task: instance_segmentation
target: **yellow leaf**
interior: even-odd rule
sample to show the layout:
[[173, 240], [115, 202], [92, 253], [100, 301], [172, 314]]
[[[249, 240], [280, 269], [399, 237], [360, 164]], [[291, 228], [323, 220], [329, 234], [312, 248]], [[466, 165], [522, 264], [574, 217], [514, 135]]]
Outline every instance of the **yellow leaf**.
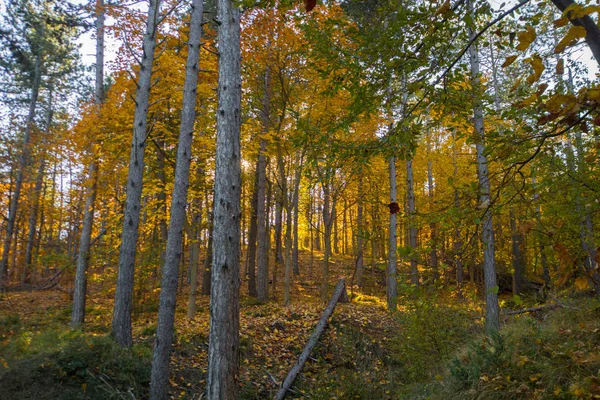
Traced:
[[537, 93], [535, 93], [530, 96], [526, 98], [519, 103], [518, 102], [518, 107], [522, 108], [525, 107], [529, 106], [534, 103], [537, 99], [538, 97]]
[[518, 56], [515, 55], [513, 56], [506, 57], [505, 61], [502, 65], [502, 66], [500, 67], [505, 68], [509, 66], [516, 60]]
[[528, 61], [534, 70], [534, 73], [528, 76], [527, 81], [530, 84], [532, 84], [538, 80], [543, 72], [545, 68], [542, 58], [537, 54], [536, 54], [529, 58]]
[[589, 281], [587, 277], [580, 277], [576, 279], [575, 284], [576, 288], [581, 291], [583, 291], [588, 290], [589, 286]]
[[584, 27], [580, 26], [571, 26], [568, 32], [563, 38], [557, 45], [554, 50], [554, 53], [557, 54], [562, 52], [575, 41], [586, 36], [586, 31]]
[[518, 33], [519, 44], [517, 45], [516, 49], [521, 51], [525, 51], [531, 44], [535, 39], [537, 35], [536, 34], [535, 30], [532, 26], [528, 25], [526, 28], [526, 31], [522, 31]]

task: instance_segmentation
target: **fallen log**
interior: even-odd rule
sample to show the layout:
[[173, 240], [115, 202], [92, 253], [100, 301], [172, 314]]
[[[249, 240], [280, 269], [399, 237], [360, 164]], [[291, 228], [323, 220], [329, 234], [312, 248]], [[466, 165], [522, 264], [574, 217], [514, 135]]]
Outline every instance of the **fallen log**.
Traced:
[[282, 400], [290, 389], [293, 383], [309, 357], [312, 350], [317, 343], [327, 324], [329, 318], [333, 312], [337, 303], [347, 298], [347, 294], [345, 288], [345, 280], [343, 277], [336, 286], [334, 293], [329, 302], [306, 345], [293, 368], [292, 368], [283, 382], [281, 387], [274, 400]]
[[561, 307], [559, 304], [548, 304], [540, 306], [529, 308], [521, 310], [510, 311], [505, 313], [505, 316], [515, 315], [525, 313], [534, 312], [553, 309]]

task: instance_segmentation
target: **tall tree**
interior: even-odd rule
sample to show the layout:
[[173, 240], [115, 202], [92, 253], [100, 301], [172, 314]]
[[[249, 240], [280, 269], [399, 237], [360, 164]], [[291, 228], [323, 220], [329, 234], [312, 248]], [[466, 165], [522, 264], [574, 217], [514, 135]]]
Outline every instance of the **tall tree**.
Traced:
[[[71, 327], [76, 328], [84, 323], [85, 315], [86, 294], [87, 282], [86, 276], [89, 263], [91, 238], [94, 216], [96, 196], [97, 192], [98, 162], [96, 156], [92, 153], [92, 160], [89, 167], [88, 174], [88, 189], [84, 211], [82, 228], [79, 245], [79, 251], [77, 260], [76, 273], [73, 295], [73, 304], [71, 320]], [[98, 108], [104, 102], [104, 41], [105, 9], [104, 0], [96, 0], [96, 50], [94, 103]], [[94, 149], [92, 144], [91, 152], [93, 153]]]
[[233, 0], [218, 0], [217, 6], [219, 65], [217, 122], [217, 138], [215, 180], [213, 212], [213, 252], [208, 359], [207, 398], [229, 400], [238, 398], [239, 363], [239, 294], [240, 280], [239, 276], [240, 260], [240, 197], [241, 183], [240, 162], [241, 96], [240, 12]]
[[[492, 222], [490, 185], [487, 154], [485, 144], [485, 138], [483, 108], [481, 97], [481, 83], [479, 54], [474, 29], [469, 25], [469, 37], [473, 43], [469, 49], [469, 57], [471, 73], [471, 79], [473, 90], [473, 119], [476, 136], [477, 161], [479, 185], [479, 207], [485, 212], [481, 220], [481, 240], [484, 251], [484, 286], [486, 302], [486, 329], [488, 333], [496, 332], [499, 328], [498, 290], [496, 272], [495, 253], [494, 232]], [[475, 20], [471, 0], [468, 4], [473, 20]]]
[[203, 0], [193, 0], [190, 18], [190, 30], [188, 42], [188, 52], [179, 138], [175, 171], [175, 180], [173, 188], [168, 236], [162, 277], [157, 327], [152, 366], [150, 389], [150, 398], [156, 400], [166, 399], [169, 377], [169, 363], [173, 338], [179, 267], [182, 251], [183, 234], [186, 216], [186, 208], [190, 167], [192, 152], [192, 143], [196, 113], [196, 102], [202, 30]]
[[122, 230], [117, 282], [112, 325], [112, 335], [118, 344], [128, 347], [132, 345], [131, 319], [135, 262], [139, 231], [140, 211], [141, 207], [140, 203], [142, 190], [147, 131], [147, 118], [153, 65], [159, 16], [160, 0], [150, 0], [147, 18], [147, 24], [143, 40], [143, 49], [137, 85], [133, 131], [128, 174], [125, 206]]

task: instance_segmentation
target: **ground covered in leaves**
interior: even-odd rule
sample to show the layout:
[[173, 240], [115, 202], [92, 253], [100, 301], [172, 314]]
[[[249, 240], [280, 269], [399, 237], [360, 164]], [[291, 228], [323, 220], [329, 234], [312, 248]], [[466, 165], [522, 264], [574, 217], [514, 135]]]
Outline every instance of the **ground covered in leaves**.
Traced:
[[[475, 290], [466, 290], [461, 297], [449, 287], [421, 289], [402, 287], [399, 312], [391, 315], [386, 310], [381, 283], [383, 271], [376, 267], [366, 272], [367, 284], [363, 291], [353, 288], [350, 303], [339, 304], [319, 344], [295, 383], [290, 398], [328, 399], [422, 399], [583, 398], [600, 398], [600, 302], [582, 295], [577, 299], [562, 300], [558, 309], [508, 318], [500, 336], [486, 339], [481, 332], [481, 305]], [[111, 317], [111, 292], [95, 286], [88, 304], [87, 324], [84, 331], [73, 332], [68, 329], [70, 296], [62, 291], [9, 292], [0, 302], [0, 399], [142, 399], [147, 397], [156, 317], [156, 303], [151, 302], [136, 310], [134, 327], [135, 346], [131, 349], [122, 349], [114, 345], [109, 337]], [[292, 307], [281, 307], [281, 285], [276, 293], [277, 300], [262, 305], [243, 294], [241, 309], [241, 399], [271, 399], [304, 346], [325, 306], [318, 298], [318, 275], [297, 278], [294, 285]], [[201, 399], [205, 387], [208, 341], [208, 298], [198, 297], [198, 315], [193, 321], [185, 317], [186, 289], [181, 292], [176, 324], [177, 330], [171, 368], [171, 397], [175, 399]], [[339, 257], [332, 266], [334, 279], [351, 275], [352, 259]], [[536, 298], [504, 299], [504, 307], [523, 308], [525, 302], [535, 303]]]

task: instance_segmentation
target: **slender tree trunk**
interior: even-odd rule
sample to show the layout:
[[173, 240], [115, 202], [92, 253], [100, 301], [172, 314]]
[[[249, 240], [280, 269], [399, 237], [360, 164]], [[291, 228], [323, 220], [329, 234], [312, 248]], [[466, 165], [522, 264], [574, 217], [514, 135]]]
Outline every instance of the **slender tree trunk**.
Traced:
[[[32, 259], [36, 235], [37, 219], [45, 171], [46, 161], [46, 149], [42, 149], [42, 154], [36, 177], [33, 195], [33, 203], [28, 222], [28, 237], [26, 246], [25, 261], [21, 282], [25, 284], [28, 280], [28, 274], [31, 273], [33, 266]], [[42, 147], [46, 147], [50, 132], [50, 128], [52, 121], [52, 90], [50, 90], [46, 124], [46, 128], [42, 142]]]
[[339, 242], [338, 225], [337, 206], [332, 209], [333, 232], [333, 253], [335, 254], [339, 254]]
[[6, 235], [4, 239], [2, 258], [0, 262], [0, 291], [3, 290], [6, 284], [5, 280], [7, 277], [9, 257], [11, 242], [13, 237], [19, 204], [21, 191], [26, 170], [30, 162], [30, 147], [31, 135], [34, 123], [41, 80], [42, 58], [41, 54], [37, 54], [35, 64], [29, 109], [18, 167], [14, 190], [12, 194], [9, 209], [9, 214], [6, 229]]
[[[150, 399], [157, 400], [167, 399], [167, 390], [169, 386], [169, 365], [174, 329], [174, 322], [176, 306], [178, 267], [183, 254], [183, 234], [186, 215], [186, 208], [194, 128], [200, 51], [202, 31], [203, 9], [203, 0], [193, 0], [190, 18], [190, 28], [181, 120], [170, 214], [170, 218], [165, 258], [163, 269], [155, 344], [152, 365], [150, 388]], [[237, 200], [239, 208], [239, 164], [238, 166], [237, 180], [232, 181], [233, 185], [238, 184]], [[239, 224], [238, 226], [238, 241], [239, 245]], [[240, 279], [236, 274], [235, 278]], [[234, 217], [239, 218], [239, 214]]]
[[417, 244], [417, 229], [415, 225], [415, 201], [414, 186], [413, 171], [412, 158], [408, 158], [406, 161], [407, 177], [407, 189], [408, 223], [408, 234], [410, 253], [410, 263], [411, 267], [410, 272], [411, 284], [418, 286], [419, 284], [419, 278], [418, 265], [416, 256]]
[[294, 179], [294, 191], [292, 200], [293, 218], [293, 239], [292, 262], [293, 272], [296, 277], [300, 275], [298, 258], [299, 260], [299, 242], [298, 231], [299, 209], [299, 194], [300, 184], [302, 172], [303, 162], [303, 158], [300, 154], [299, 161], [299, 165], [296, 166], [296, 171]]
[[[430, 245], [431, 249], [430, 254], [430, 261], [433, 271], [433, 278], [434, 282], [438, 281], [440, 277], [439, 275], [437, 249], [437, 227], [435, 222], [430, 222]], [[428, 190], [429, 206], [430, 208], [429, 213], [432, 217], [434, 214], [434, 185], [431, 150], [431, 132], [428, 132], [427, 145], [428, 158], [429, 158], [427, 165], [428, 185]]]
[[248, 293], [250, 297], [258, 297], [256, 281], [256, 267], [257, 245], [257, 218], [258, 196], [258, 186], [259, 180], [258, 171], [260, 167], [258, 159], [257, 159], [255, 174], [253, 193], [251, 201], [251, 210], [250, 225], [248, 237], [248, 242], [246, 255], [248, 276], [249, 279], [248, 284]]
[[257, 236], [257, 297], [260, 302], [266, 302], [268, 299], [268, 258], [269, 244], [268, 211], [266, 207], [267, 165], [267, 161], [266, 148], [267, 144], [265, 136], [270, 128], [270, 120], [271, 82], [271, 70], [269, 66], [265, 69], [264, 82], [264, 89], [262, 102], [261, 119], [263, 136], [261, 136], [259, 144], [259, 153], [257, 167], [257, 201], [256, 214]]
[[285, 266], [284, 277], [284, 304], [287, 308], [291, 303], [291, 299], [290, 294], [291, 288], [292, 262], [291, 258], [292, 252], [292, 209], [289, 197], [285, 199], [286, 219], [285, 244], [285, 249], [284, 262]]
[[240, 65], [240, 11], [235, 6], [233, 0], [218, 0], [218, 32], [219, 68], [216, 165], [214, 199], [213, 258], [208, 359], [207, 398], [215, 400], [230, 400], [238, 398], [239, 365], [239, 285], [240, 195], [241, 178], [240, 173], [241, 80]]
[[541, 262], [545, 285], [549, 287], [551, 284], [551, 279], [548, 266], [547, 256], [545, 250], [544, 241], [542, 231], [542, 222], [541, 217], [542, 217], [540, 201], [539, 200], [539, 193], [537, 189], [537, 180], [535, 170], [532, 173], [532, 182], [534, 193], [534, 201], [536, 205], [535, 210], [537, 229], [537, 240], [539, 248], [540, 256], [540, 262]]
[[209, 231], [208, 236], [208, 243], [207, 248], [206, 257], [204, 261], [204, 265], [202, 279], [202, 289], [201, 293], [205, 296], [209, 296], [211, 292], [211, 284], [212, 266], [213, 248], [212, 219], [211, 215], [208, 229]]
[[190, 260], [189, 275], [190, 287], [188, 296], [187, 317], [190, 320], [194, 319], [196, 312], [196, 299], [198, 279], [198, 271], [200, 255], [200, 239], [201, 213], [201, 209], [198, 210], [193, 219], [194, 223], [192, 242], [190, 246]]
[[[71, 321], [71, 328], [79, 328], [84, 322], [85, 318], [85, 312], [87, 281], [86, 277], [89, 264], [89, 258], [97, 188], [98, 171], [99, 167], [96, 155], [92, 154], [92, 160], [89, 167], [88, 174], [88, 185], [82, 226], [76, 270], [76, 274], [73, 295], [73, 303]], [[104, 100], [104, 31], [105, 11], [104, 0], [96, 0], [96, 70], [94, 100], [96, 106], [100, 107]], [[93, 145], [91, 150], [93, 154]]]
[[144, 159], [147, 135], [147, 118], [153, 61], [155, 52], [157, 27], [159, 15], [160, 0], [150, 0], [146, 30], [143, 42], [143, 53], [138, 80], [138, 87], [136, 95], [133, 135], [131, 147], [123, 225], [122, 231], [117, 281], [112, 326], [112, 334], [116, 342], [122, 346], [130, 347], [132, 343], [131, 320], [133, 297], [135, 260], [139, 233], [138, 229], [140, 217], [140, 203], [142, 190], [144, 166]]
[[364, 268], [363, 245], [363, 237], [364, 231], [363, 224], [363, 177], [362, 172], [359, 177], [358, 188], [358, 203], [357, 207], [356, 232], [356, 261], [357, 285], [362, 288], [363, 286], [363, 272]]
[[387, 303], [389, 311], [395, 311], [397, 308], [397, 278], [396, 274], [397, 266], [397, 213], [399, 209], [397, 202], [396, 164], [394, 155], [389, 158], [389, 173], [390, 195], [390, 209], [389, 232], [389, 238], [388, 261], [386, 278], [387, 298]]
[[[481, 225], [481, 235], [484, 252], [484, 275], [486, 303], [486, 329], [488, 334], [499, 330], [499, 319], [498, 292], [496, 273], [494, 239], [494, 234], [492, 222], [489, 174], [487, 156], [485, 150], [485, 139], [483, 113], [483, 109], [480, 96], [481, 92], [478, 47], [474, 42], [469, 50], [470, 62], [474, 93], [473, 102], [474, 126], [478, 137], [476, 146], [480, 196], [480, 208], [485, 210]], [[469, 27], [469, 37], [474, 38], [475, 32]], [[472, 13], [472, 4], [469, 0], [469, 9]]]
[[525, 267], [522, 250], [523, 240], [522, 236], [518, 229], [517, 219], [516, 219], [514, 210], [511, 206], [509, 209], [509, 221], [511, 229], [511, 238], [513, 262], [513, 294], [518, 295], [522, 293], [524, 266]]
[[283, 210], [285, 199], [287, 195], [287, 189], [286, 191], [287, 183], [284, 166], [283, 151], [281, 141], [277, 141], [277, 176], [278, 189], [276, 193], [275, 224], [275, 260], [278, 265], [283, 264], [282, 236], [283, 232]]
[[157, 186], [157, 194], [156, 194], [158, 202], [157, 213], [159, 225], [159, 243], [158, 247], [160, 254], [159, 264], [164, 266], [164, 262], [166, 253], [166, 246], [168, 238], [168, 230], [166, 218], [167, 214], [167, 204], [166, 185], [167, 183], [165, 171], [165, 158], [164, 154], [165, 146], [163, 139], [156, 139], [156, 149], [157, 163], [156, 176], [160, 182]]
[[327, 293], [329, 278], [329, 259], [331, 255], [332, 218], [332, 212], [330, 190], [329, 183], [323, 183], [323, 208], [322, 215], [323, 213], [324, 236], [324, 254], [322, 278], [321, 291], [321, 301], [327, 301]]
[[[460, 223], [457, 223], [454, 230], [454, 243], [453, 250], [456, 269], [456, 277], [459, 296], [462, 296], [462, 288], [464, 279], [463, 262], [462, 251], [463, 253], [463, 245], [461, 235]], [[453, 178], [455, 183], [458, 177], [457, 152], [456, 136], [453, 133]], [[461, 209], [460, 199], [458, 190], [455, 186], [454, 191], [454, 206], [457, 211]]]

